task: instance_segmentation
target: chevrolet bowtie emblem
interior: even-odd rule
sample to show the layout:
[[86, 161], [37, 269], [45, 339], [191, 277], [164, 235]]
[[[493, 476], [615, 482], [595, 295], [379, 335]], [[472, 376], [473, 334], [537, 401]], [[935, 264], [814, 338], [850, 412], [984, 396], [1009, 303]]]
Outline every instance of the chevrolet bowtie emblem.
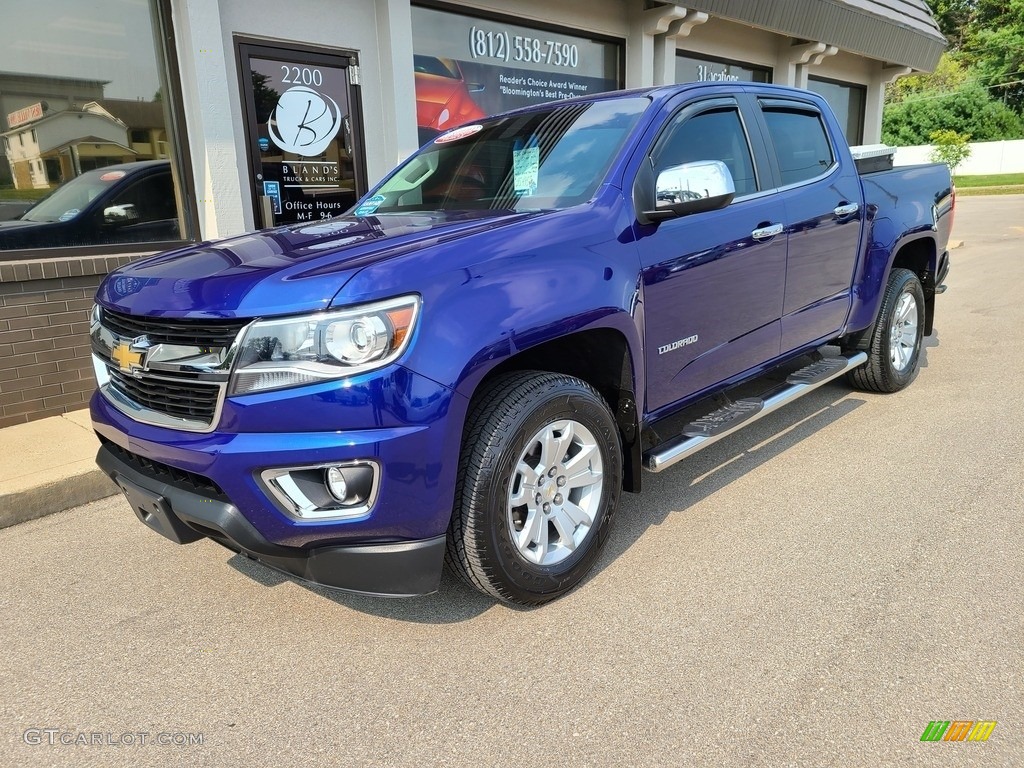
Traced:
[[115, 343], [111, 352], [111, 358], [118, 366], [121, 371], [131, 373], [143, 367], [144, 351], [133, 351], [130, 343], [119, 341]]

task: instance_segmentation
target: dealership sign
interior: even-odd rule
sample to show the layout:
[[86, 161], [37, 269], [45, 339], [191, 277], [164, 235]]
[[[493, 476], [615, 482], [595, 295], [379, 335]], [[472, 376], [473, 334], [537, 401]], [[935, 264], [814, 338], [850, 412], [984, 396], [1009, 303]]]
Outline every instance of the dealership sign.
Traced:
[[414, 56], [417, 123], [421, 143], [460, 125], [472, 124], [486, 116], [510, 109], [613, 90], [622, 86], [620, 63], [621, 46], [618, 42], [593, 39], [589, 36], [529, 27], [514, 23], [413, 5], [412, 10], [414, 35]]
[[8, 127], [11, 128], [42, 118], [44, 111], [43, 105], [40, 101], [31, 105], [7, 114], [6, 116]]

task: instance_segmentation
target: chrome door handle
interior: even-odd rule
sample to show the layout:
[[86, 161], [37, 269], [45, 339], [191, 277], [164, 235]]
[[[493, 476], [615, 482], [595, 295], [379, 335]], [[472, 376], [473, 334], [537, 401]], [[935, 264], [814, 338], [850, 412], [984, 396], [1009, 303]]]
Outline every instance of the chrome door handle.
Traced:
[[751, 234], [752, 238], [759, 241], [766, 241], [782, 233], [784, 229], [783, 224], [778, 223], [753, 230]]
[[835, 216], [839, 218], [844, 218], [853, 215], [859, 211], [859, 204], [857, 203], [841, 204], [835, 208], [834, 211]]

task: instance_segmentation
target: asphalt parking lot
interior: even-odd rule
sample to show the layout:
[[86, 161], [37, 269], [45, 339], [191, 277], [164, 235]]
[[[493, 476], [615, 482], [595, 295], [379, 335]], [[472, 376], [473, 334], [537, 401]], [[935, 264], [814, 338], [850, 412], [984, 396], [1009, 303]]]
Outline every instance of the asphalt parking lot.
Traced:
[[[648, 477], [643, 496], [627, 496], [598, 570], [580, 589], [544, 609], [519, 610], [495, 604], [446, 576], [439, 594], [412, 600], [380, 600], [303, 587], [206, 541], [179, 548], [139, 524], [119, 496], [0, 531], [0, 766], [257, 765], [415, 766], [939, 766], [1024, 764], [1024, 405], [1020, 388], [1024, 373], [1024, 196], [962, 198], [958, 203], [952, 269], [919, 375], [910, 388], [895, 395], [866, 395], [835, 382], [663, 474]], [[922, 731], [933, 720], [998, 720], [988, 742], [922, 743]]]

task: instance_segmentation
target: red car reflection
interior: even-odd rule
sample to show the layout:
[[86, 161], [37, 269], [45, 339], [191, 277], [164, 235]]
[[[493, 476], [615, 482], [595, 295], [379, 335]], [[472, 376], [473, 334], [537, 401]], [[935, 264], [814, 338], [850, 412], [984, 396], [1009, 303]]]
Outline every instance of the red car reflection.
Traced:
[[483, 86], [478, 83], [467, 83], [457, 61], [451, 59], [420, 55], [414, 55], [417, 120], [421, 142], [433, 137], [440, 132], [467, 122], [483, 118], [487, 115], [473, 100], [471, 93], [482, 92]]

